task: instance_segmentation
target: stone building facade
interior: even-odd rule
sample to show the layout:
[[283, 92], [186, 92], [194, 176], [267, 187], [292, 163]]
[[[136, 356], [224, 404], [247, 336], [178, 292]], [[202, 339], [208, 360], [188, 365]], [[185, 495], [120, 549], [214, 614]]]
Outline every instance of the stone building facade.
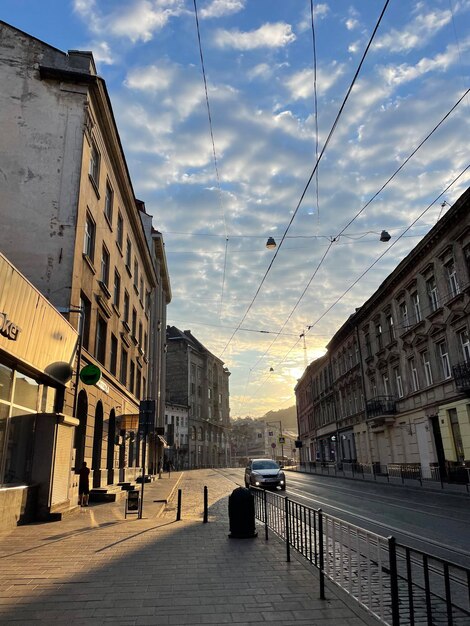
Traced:
[[190, 468], [201, 467], [223, 467], [228, 465], [230, 456], [229, 435], [230, 419], [229, 396], [229, 379], [230, 373], [221, 360], [209, 352], [192, 334], [189, 330], [181, 331], [173, 326], [167, 326], [167, 353], [166, 358], [167, 370], [166, 379], [167, 385], [166, 392], [167, 402], [175, 403], [189, 407], [188, 429], [189, 433], [189, 455], [188, 464]]
[[163, 421], [162, 372], [164, 368], [164, 332], [166, 320], [166, 305], [171, 299], [166, 263], [143, 203], [136, 200], [105, 82], [97, 75], [92, 53], [76, 51], [62, 52], [0, 21], [0, 69], [3, 87], [0, 96], [0, 125], [3, 145], [0, 168], [4, 174], [0, 191], [3, 220], [0, 247], [7, 257], [48, 300], [80, 331], [81, 343], [74, 368], [76, 372], [87, 365], [96, 365], [102, 373], [96, 385], [79, 382], [65, 394], [64, 413], [77, 420], [69, 469], [72, 491], [63, 504], [73, 506], [78, 483], [75, 471], [83, 460], [92, 468], [92, 486], [104, 489], [119, 482], [134, 480], [140, 471], [142, 448], [138, 427], [139, 402], [145, 398], [158, 399], [159, 415]]
[[328, 345], [326, 354], [309, 365], [296, 387], [299, 433], [303, 443], [301, 452], [303, 461], [355, 463], [372, 468], [375, 472], [385, 472], [396, 466], [419, 467], [424, 477], [466, 477], [465, 467], [470, 465], [470, 191], [468, 189], [398, 266], [371, 297], [338, 330]]

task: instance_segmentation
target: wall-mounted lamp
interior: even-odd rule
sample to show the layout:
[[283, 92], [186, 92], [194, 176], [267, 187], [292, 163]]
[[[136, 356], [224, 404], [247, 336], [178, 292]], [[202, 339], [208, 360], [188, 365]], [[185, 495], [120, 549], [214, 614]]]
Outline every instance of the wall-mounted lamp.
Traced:
[[275, 249], [277, 245], [273, 237], [269, 237], [266, 243], [266, 248], [271, 249]]
[[383, 242], [387, 242], [391, 239], [391, 235], [385, 230], [383, 230], [380, 235], [380, 241]]

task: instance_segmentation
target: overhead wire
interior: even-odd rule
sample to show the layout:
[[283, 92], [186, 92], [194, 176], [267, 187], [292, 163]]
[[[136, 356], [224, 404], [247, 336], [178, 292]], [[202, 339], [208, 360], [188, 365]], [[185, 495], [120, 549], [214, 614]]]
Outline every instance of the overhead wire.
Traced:
[[[293, 308], [286, 321], [281, 328], [283, 330], [302, 300], [324, 261], [327, 255], [330, 251], [333, 243], [337, 243], [341, 236], [348, 236], [343, 234], [347, 227], [353, 223], [361, 214], [398, 174], [409, 161], [442, 124], [462, 101], [469, 89], [459, 99], [440, 121], [434, 127], [410, 154], [380, 188], [366, 203], [337, 235], [331, 239], [330, 243], [314, 271], [302, 293]], [[254, 369], [258, 363], [269, 351], [276, 341], [277, 336], [272, 342], [267, 351], [258, 360], [253, 368]], [[402, 239], [414, 224], [413, 224], [401, 234], [398, 239]]]
[[[305, 333], [309, 333], [311, 329], [315, 327], [353, 288], [398, 242], [416, 223], [431, 208], [432, 208], [439, 199], [470, 169], [470, 163], [451, 181], [448, 185], [413, 221], [393, 243], [389, 245], [387, 249], [377, 257], [371, 265], [331, 304], [316, 321], [306, 327]], [[276, 367], [280, 366], [297, 346], [302, 338], [301, 334], [289, 350], [279, 362]], [[269, 377], [269, 373], [260, 383], [259, 387], [261, 387]]]
[[[341, 117], [352, 90], [356, 82], [365, 60], [387, 8], [389, 4], [390, 0], [386, 0], [358, 66], [341, 105], [313, 169], [302, 192], [299, 200], [289, 222], [264, 275], [258, 287], [252, 300], [239, 323], [239, 328], [242, 325], [253, 305], [263, 285], [280, 250], [288, 232], [298, 212], [321, 160], [333, 136], [339, 121]], [[221, 358], [232, 341], [238, 330], [237, 326], [219, 356]]]
[[229, 240], [227, 234], [227, 230], [226, 217], [223, 205], [217, 157], [213, 129], [212, 118], [209, 100], [205, 67], [200, 31], [197, 7], [197, 1], [193, 0], [197, 34], [200, 57], [204, 86], [206, 103], [212, 147], [214, 165], [218, 190], [220, 208], [223, 216], [224, 229], [225, 233], [225, 249], [223, 269], [222, 284], [219, 311], [219, 318], [220, 320], [223, 303], [225, 284], [227, 259], [228, 245]]
[[[311, 29], [312, 33], [313, 68], [313, 86], [314, 108], [315, 132], [315, 160], [318, 161], [319, 136], [318, 121], [317, 83], [317, 66], [316, 43], [314, 11], [314, 7], [313, 0], [310, 0]], [[319, 224], [320, 211], [319, 202], [319, 184], [318, 167], [316, 173], [316, 197], [317, 219], [317, 223]]]

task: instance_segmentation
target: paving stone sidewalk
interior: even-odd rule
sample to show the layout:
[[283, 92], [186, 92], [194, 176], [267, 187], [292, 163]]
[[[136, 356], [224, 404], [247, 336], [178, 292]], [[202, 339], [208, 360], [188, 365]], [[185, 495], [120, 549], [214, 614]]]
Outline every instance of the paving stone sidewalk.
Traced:
[[[21, 526], [0, 535], [0, 624], [96, 625], [109, 623], [124, 625], [264, 624], [270, 621], [280, 625], [341, 626], [375, 625], [379, 623], [339, 590], [326, 584], [327, 601], [318, 600], [318, 575], [306, 563], [294, 557], [290, 563], [285, 562], [285, 547], [273, 536], [266, 542], [262, 531], [255, 539], [229, 539], [228, 496], [237, 485], [214, 470], [197, 470], [182, 473], [175, 472], [145, 485], [143, 518], [124, 517], [124, 500], [116, 503], [91, 505], [55, 523]], [[209, 502], [208, 524], [203, 523], [203, 487], [208, 486]], [[176, 521], [177, 488], [182, 492], [182, 520]]]

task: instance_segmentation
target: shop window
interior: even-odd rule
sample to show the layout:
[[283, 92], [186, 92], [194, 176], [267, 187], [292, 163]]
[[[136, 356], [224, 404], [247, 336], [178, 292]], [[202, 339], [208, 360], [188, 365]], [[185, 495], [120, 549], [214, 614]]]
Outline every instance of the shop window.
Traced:
[[13, 383], [13, 370], [4, 365], [0, 364], [0, 400], [4, 401], [9, 402], [11, 398], [11, 394]]
[[465, 455], [463, 445], [462, 436], [458, 419], [457, 410], [454, 408], [448, 410], [448, 416], [450, 421], [456, 455], [458, 462], [463, 463], [465, 459]]

